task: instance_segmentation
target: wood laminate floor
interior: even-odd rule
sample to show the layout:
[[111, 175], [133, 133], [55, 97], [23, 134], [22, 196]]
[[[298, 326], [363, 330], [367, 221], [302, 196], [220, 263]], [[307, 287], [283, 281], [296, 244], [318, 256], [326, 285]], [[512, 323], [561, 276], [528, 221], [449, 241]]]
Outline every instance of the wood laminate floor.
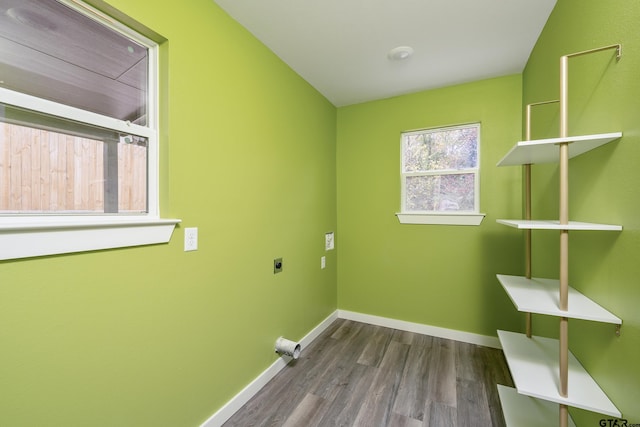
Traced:
[[508, 369], [501, 350], [351, 321], [338, 319], [293, 361], [225, 423], [225, 427], [271, 426], [276, 427], [348, 426], [383, 427], [500, 427], [504, 425], [496, 384], [513, 385]]

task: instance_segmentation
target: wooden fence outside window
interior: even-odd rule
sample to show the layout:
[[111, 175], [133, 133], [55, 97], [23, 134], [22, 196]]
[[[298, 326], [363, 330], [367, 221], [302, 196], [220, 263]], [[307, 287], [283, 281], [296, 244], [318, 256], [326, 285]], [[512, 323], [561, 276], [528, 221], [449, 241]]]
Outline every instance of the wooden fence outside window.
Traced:
[[[142, 212], [147, 211], [147, 146], [121, 143], [117, 141], [107, 142], [13, 124], [0, 122], [0, 213], [71, 213]], [[117, 147], [117, 165], [109, 165], [109, 144]], [[117, 191], [117, 206], [109, 207], [109, 197], [104, 196]], [[112, 171], [117, 167], [117, 180], [108, 178], [104, 170]]]

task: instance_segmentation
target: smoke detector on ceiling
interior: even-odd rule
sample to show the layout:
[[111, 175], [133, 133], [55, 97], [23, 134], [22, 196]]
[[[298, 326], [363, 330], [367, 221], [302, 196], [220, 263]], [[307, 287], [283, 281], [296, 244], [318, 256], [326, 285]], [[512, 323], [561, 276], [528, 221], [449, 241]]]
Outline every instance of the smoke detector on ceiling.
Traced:
[[400, 61], [405, 60], [412, 56], [414, 49], [408, 46], [399, 46], [392, 49], [388, 52], [388, 59], [395, 61]]

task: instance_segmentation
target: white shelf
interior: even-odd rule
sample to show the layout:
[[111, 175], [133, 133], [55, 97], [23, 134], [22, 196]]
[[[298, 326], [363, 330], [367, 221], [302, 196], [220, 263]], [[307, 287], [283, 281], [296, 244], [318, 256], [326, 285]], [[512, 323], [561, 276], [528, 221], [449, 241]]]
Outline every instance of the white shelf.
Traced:
[[[549, 402], [518, 394], [516, 390], [510, 387], [497, 385], [506, 425], [509, 427], [547, 427], [559, 424], [559, 405]], [[575, 427], [575, 424], [569, 415], [569, 427]]]
[[568, 311], [562, 311], [559, 307], [559, 280], [554, 279], [534, 278], [528, 279], [522, 276], [498, 275], [497, 278], [518, 310], [524, 312], [586, 320], [620, 325], [623, 321], [575, 289], [568, 287]]
[[535, 336], [528, 338], [524, 334], [502, 331], [497, 332], [518, 393], [545, 400], [615, 417], [622, 417], [620, 412], [582, 366], [572, 353], [569, 353], [568, 380], [568, 397], [561, 396], [559, 392], [559, 345], [558, 340]]
[[574, 230], [597, 231], [622, 231], [622, 225], [604, 224], [590, 223], [571, 221], [567, 224], [562, 224], [557, 220], [522, 220], [498, 219], [497, 222], [501, 224], [520, 229], [557, 230]]
[[608, 143], [621, 137], [621, 132], [568, 137], [526, 141], [520, 141], [498, 162], [497, 166], [508, 166], [530, 164], [558, 162], [559, 154], [558, 144], [569, 142], [569, 158], [575, 157], [586, 152]]

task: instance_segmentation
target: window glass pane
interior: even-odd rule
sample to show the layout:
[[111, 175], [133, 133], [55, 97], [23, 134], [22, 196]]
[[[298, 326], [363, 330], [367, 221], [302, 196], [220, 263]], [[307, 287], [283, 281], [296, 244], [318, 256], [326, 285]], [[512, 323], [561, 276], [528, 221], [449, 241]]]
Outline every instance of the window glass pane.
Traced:
[[455, 170], [473, 168], [477, 167], [478, 126], [446, 129], [434, 131], [427, 131], [420, 133], [405, 134], [403, 148], [404, 172], [415, 172], [435, 170]]
[[122, 213], [138, 213], [147, 211], [147, 161], [148, 147], [146, 139], [141, 137], [127, 136], [121, 138], [117, 145], [118, 195], [118, 207], [117, 212]]
[[147, 170], [148, 142], [145, 138], [129, 135], [123, 135], [113, 131], [0, 104], [0, 213], [86, 213], [147, 212]]
[[475, 207], [475, 174], [452, 174], [448, 175], [440, 175], [414, 176], [406, 177], [405, 211], [474, 211]]
[[5, 88], [141, 125], [147, 126], [147, 88], [149, 61], [148, 49], [127, 37], [54, 0], [0, 0], [0, 63], [1, 85]]

